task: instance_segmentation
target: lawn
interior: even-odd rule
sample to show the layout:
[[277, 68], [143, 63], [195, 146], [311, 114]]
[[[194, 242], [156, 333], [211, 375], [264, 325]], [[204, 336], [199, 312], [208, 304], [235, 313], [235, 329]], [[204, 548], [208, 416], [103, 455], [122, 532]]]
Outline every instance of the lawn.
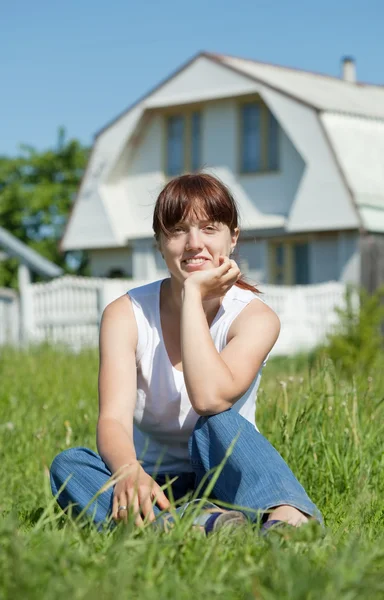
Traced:
[[26, 352], [2, 349], [0, 357], [0, 442], [1, 464], [0, 515], [0, 599], [7, 599], [154, 599], [306, 599], [384, 599], [384, 382], [383, 357], [368, 370], [345, 375], [325, 358], [315, 361], [306, 358], [271, 360], [264, 371], [258, 401], [257, 423], [261, 431], [281, 453], [323, 513], [327, 525], [323, 533], [317, 526], [306, 526], [298, 530], [276, 532], [262, 539], [251, 526], [232, 532], [220, 532], [207, 538], [181, 523], [169, 534], [158, 533], [149, 527], [141, 531], [124, 525], [107, 534], [100, 534], [91, 527], [64, 519], [51, 499], [48, 476], [49, 465], [56, 454], [66, 447], [80, 445], [95, 449], [95, 427], [97, 412], [97, 353], [92, 351], [74, 355], [59, 349], [40, 347]]

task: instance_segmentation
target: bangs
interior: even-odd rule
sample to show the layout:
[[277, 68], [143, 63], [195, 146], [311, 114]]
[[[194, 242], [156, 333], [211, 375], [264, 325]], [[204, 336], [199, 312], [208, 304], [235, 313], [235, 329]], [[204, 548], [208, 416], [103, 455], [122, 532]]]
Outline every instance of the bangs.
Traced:
[[237, 209], [235, 202], [229, 191], [223, 184], [208, 174], [193, 174], [182, 176], [172, 180], [165, 187], [159, 196], [155, 208], [153, 222], [153, 228], [157, 238], [161, 233], [168, 237], [173, 227], [185, 220], [193, 218], [222, 223], [228, 226], [232, 232], [238, 225]]

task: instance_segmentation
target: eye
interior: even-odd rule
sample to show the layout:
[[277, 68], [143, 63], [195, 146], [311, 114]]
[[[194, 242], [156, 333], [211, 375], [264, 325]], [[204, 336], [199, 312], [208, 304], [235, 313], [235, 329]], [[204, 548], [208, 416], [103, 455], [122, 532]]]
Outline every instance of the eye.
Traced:
[[209, 232], [211, 233], [216, 231], [216, 227], [214, 225], [210, 224], [204, 227], [204, 230]]
[[171, 233], [172, 235], [176, 235], [183, 232], [184, 230], [185, 229], [181, 226], [174, 226], [176, 227], [172, 228]]

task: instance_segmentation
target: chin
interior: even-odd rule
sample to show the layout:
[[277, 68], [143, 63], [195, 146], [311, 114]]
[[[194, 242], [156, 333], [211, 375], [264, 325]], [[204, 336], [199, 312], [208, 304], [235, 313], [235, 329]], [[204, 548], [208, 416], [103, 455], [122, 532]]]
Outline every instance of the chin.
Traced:
[[193, 265], [194, 264], [184, 265], [182, 268], [183, 273], [187, 274], [187, 276], [191, 274], [192, 273], [197, 272], [208, 269], [213, 268], [213, 266], [212, 262], [208, 260], [201, 264], [197, 264]]

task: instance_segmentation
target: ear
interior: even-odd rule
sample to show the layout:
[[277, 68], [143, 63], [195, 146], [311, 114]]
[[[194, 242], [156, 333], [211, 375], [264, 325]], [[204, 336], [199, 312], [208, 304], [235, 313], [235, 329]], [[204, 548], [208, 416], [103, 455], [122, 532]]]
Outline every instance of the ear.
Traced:
[[231, 253], [233, 252], [236, 246], [240, 232], [240, 230], [239, 228], [235, 228], [231, 233]]

